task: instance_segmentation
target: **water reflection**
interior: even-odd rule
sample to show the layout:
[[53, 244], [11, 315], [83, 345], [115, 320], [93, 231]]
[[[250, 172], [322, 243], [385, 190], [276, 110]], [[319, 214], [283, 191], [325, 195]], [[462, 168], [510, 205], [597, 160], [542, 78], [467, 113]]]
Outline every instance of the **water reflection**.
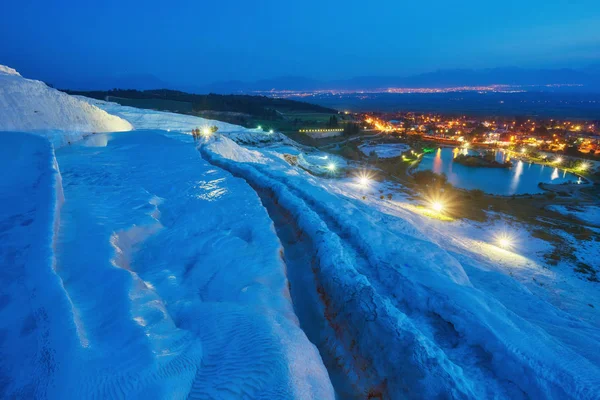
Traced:
[[511, 183], [510, 190], [514, 194], [517, 190], [521, 176], [523, 173], [523, 163], [520, 159], [514, 168], [515, 170]]
[[441, 158], [442, 150], [443, 149], [439, 148], [438, 149], [435, 156], [433, 164], [433, 169], [432, 167], [433, 172], [440, 174], [443, 172], [442, 169], [442, 163], [443, 163]]
[[507, 158], [506, 154], [502, 151], [496, 151], [495, 154], [495, 161], [499, 163], [504, 163], [508, 160], [505, 159]]
[[[540, 165], [527, 163], [527, 168], [523, 161], [513, 160], [513, 168], [476, 168], [454, 163], [454, 159], [457, 154], [478, 154], [473, 150], [454, 148], [442, 148], [433, 153], [426, 154], [418, 168], [420, 170], [431, 170], [437, 173], [446, 173], [448, 181], [457, 187], [468, 189], [480, 189], [488, 193], [507, 195], [544, 192], [537, 186], [541, 182], [557, 184], [570, 181], [574, 183], [578, 182], [578, 177], [565, 171], [561, 175], [558, 168], [547, 167]], [[496, 161], [503, 163], [511, 160], [509, 154], [503, 151], [495, 151]]]

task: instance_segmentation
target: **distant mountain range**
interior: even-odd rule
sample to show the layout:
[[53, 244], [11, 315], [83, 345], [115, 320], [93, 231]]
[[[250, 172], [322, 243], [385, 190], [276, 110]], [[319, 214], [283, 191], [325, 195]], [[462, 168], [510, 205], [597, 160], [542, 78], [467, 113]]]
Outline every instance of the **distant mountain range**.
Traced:
[[68, 85], [67, 89], [84, 90], [105, 90], [114, 88], [143, 90], [168, 88], [195, 93], [206, 93], [229, 94], [250, 93], [259, 91], [280, 90], [309, 91], [322, 89], [347, 90], [370, 90], [394, 87], [409, 88], [441, 88], [467, 86], [476, 86], [497, 84], [542, 86], [555, 84], [582, 85], [577, 91], [600, 92], [600, 64], [581, 69], [529, 69], [513, 67], [474, 70], [462, 69], [442, 70], [404, 77], [394, 76], [383, 77], [365, 76], [341, 80], [322, 81], [298, 76], [291, 76], [247, 82], [233, 80], [218, 82], [201, 86], [181, 86], [169, 84], [150, 74], [126, 75], [89, 82], [81, 82]]
[[[61, 89], [66, 89], [78, 91], [97, 90], [109, 90], [117, 88], [123, 89], [149, 90], [154, 89], [173, 88], [173, 85], [160, 79], [152, 74], [125, 74], [113, 76], [89, 78], [84, 80], [62, 80], [57, 86]], [[46, 83], [52, 84], [51, 81]]]
[[277, 90], [311, 90], [326, 89], [365, 90], [395, 87], [410, 88], [439, 88], [465, 86], [476, 86], [497, 84], [541, 86], [555, 84], [571, 84], [582, 85], [586, 90], [600, 91], [600, 66], [594, 66], [583, 69], [542, 69], [500, 68], [476, 70], [461, 69], [443, 70], [404, 77], [387, 77], [365, 76], [342, 80], [322, 81], [301, 77], [283, 77], [267, 80], [261, 80], [253, 82], [243, 82], [237, 81], [219, 82], [194, 89], [204, 92], [225, 93]]

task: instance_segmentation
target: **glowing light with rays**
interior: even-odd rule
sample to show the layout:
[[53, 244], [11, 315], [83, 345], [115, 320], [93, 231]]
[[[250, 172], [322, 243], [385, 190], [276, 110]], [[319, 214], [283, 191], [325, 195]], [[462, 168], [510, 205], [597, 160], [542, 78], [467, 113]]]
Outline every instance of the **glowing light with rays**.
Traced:
[[553, 161], [557, 164], [561, 164], [563, 160], [562, 157], [558, 157]]
[[433, 203], [432, 201], [431, 207], [433, 210], [439, 213], [440, 213], [444, 210], [444, 206], [442, 202], [440, 201], [434, 201]]
[[335, 172], [337, 168], [336, 164], [334, 163], [329, 163], [326, 168], [331, 172]]
[[210, 128], [208, 127], [204, 127], [202, 130], [202, 135], [205, 137], [207, 137], [211, 135], [211, 133], [212, 133]]
[[372, 178], [371, 174], [370, 173], [366, 171], [362, 171], [357, 175], [358, 183], [361, 187], [367, 187], [371, 184]]
[[515, 240], [513, 236], [505, 232], [502, 233], [496, 236], [496, 242], [498, 246], [499, 247], [507, 250], [513, 248], [515, 244]]
[[452, 207], [448, 207], [452, 204], [451, 198], [442, 192], [437, 193], [431, 193], [425, 196], [426, 204], [416, 207], [419, 209], [420, 213], [428, 217], [444, 221], [452, 221], [453, 219], [448, 210]]

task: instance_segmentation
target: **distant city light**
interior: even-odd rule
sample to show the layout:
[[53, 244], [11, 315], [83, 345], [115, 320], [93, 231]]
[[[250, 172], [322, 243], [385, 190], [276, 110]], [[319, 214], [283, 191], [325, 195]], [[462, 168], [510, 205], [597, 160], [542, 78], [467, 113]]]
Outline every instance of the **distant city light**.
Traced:
[[204, 127], [202, 130], [202, 135], [206, 137], [211, 135], [211, 129], [208, 127]]
[[526, 153], [526, 149], [524, 148], [522, 148], [521, 151], [522, 154], [525, 154]]
[[271, 129], [270, 131], [269, 129], [269, 133], [272, 134], [274, 133], [274, 130]]
[[[506, 93], [520, 93], [528, 91], [525, 86], [517, 85], [497, 85], [465, 86], [425, 88], [387, 87], [376, 88], [369, 94], [394, 93], [398, 94], [421, 93], [450, 93], [470, 91], [479, 92]], [[316, 95], [334, 95], [353, 94], [357, 91], [354, 89], [329, 89], [307, 90], [270, 89], [266, 91], [255, 91], [254, 93], [258, 94], [271, 95], [275, 94], [279, 97], [283, 98], [298, 97], [312, 97]], [[582, 84], [555, 84], [551, 87], [572, 87], [583, 86]], [[441, 122], [435, 118], [432, 118], [432, 122]], [[488, 126], [495, 122], [491, 122], [487, 122]]]
[[262, 126], [260, 125], [256, 128], [260, 130], [262, 129]]
[[582, 163], [579, 167], [579, 169], [584, 171], [588, 169], [590, 165], [587, 163]]
[[555, 159], [555, 163], [560, 164], [561, 164], [563, 160], [562, 157], [558, 157]]
[[336, 164], [334, 163], [330, 163], [327, 165], [327, 169], [332, 172], [334, 172], [337, 168]]

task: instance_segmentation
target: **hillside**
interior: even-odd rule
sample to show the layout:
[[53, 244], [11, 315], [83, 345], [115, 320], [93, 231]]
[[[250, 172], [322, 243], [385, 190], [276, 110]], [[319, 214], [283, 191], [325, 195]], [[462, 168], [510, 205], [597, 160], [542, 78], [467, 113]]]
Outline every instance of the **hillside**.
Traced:
[[[65, 90], [66, 93], [78, 95], [104, 100], [108, 97], [113, 101], [120, 103], [120, 99], [139, 100], [157, 100], [165, 102], [173, 102], [188, 103], [192, 112], [209, 111], [243, 113], [254, 117], [278, 119], [278, 112], [336, 113], [336, 110], [329, 108], [304, 102], [261, 96], [242, 95], [194, 94], [173, 90], [164, 89], [156, 90], [144, 90], [146, 91], [114, 89], [107, 91], [73, 91]], [[142, 103], [141, 108], [152, 108], [151, 106], [145, 107]]]
[[33, 131], [48, 137], [55, 146], [59, 146], [83, 136], [87, 133], [125, 131], [132, 130], [131, 125], [126, 121], [110, 114], [86, 102], [52, 88], [40, 81], [27, 79], [23, 77], [14, 69], [0, 65], [0, 131]]

